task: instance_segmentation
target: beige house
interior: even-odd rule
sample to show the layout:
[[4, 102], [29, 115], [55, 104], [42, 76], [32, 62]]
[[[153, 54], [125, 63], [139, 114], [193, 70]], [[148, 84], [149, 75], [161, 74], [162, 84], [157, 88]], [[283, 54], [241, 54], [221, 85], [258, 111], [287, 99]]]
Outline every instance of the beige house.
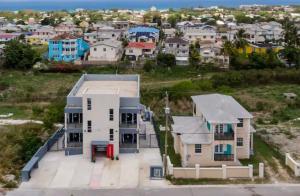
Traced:
[[107, 40], [103, 41], [97, 42], [91, 46], [90, 50], [90, 54], [88, 58], [89, 61], [98, 61], [115, 62], [119, 61], [121, 59], [123, 52], [123, 48], [122, 43], [121, 41], [113, 40]]
[[193, 104], [193, 116], [173, 116], [172, 133], [174, 140], [174, 146], [175, 152], [181, 155], [183, 167], [194, 167], [196, 163], [202, 166], [221, 166], [222, 164], [231, 165], [240, 165], [239, 159], [248, 159], [253, 151], [253, 132], [255, 131], [251, 125], [251, 119], [254, 117], [247, 111], [233, 98], [229, 96], [218, 94], [209, 94], [207, 95], [192, 96]]

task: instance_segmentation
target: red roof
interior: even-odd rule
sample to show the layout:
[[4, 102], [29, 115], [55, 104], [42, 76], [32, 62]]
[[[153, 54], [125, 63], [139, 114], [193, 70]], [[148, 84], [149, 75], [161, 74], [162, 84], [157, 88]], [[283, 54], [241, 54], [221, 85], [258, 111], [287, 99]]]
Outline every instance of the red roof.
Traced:
[[147, 49], [151, 49], [155, 48], [155, 43], [138, 42], [137, 42], [130, 42], [127, 47], [130, 48], [136, 48]]

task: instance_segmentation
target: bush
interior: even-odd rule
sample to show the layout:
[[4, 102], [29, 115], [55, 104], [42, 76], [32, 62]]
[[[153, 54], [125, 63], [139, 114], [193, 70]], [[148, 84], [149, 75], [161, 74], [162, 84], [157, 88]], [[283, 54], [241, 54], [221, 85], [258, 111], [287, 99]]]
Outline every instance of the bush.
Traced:
[[144, 71], [148, 72], [152, 71], [155, 65], [155, 62], [151, 60], [147, 60], [144, 65], [143, 67]]
[[174, 67], [176, 64], [176, 59], [174, 55], [173, 54], [169, 54], [159, 53], [157, 56], [157, 62], [158, 66], [167, 67]]

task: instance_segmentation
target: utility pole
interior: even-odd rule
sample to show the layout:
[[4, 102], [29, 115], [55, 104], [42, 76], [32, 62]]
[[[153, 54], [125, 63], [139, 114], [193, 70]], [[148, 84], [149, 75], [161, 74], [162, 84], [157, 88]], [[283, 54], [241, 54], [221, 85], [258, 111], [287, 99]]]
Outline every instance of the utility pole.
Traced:
[[167, 155], [168, 149], [167, 151], [168, 147], [168, 131], [169, 127], [168, 122], [169, 124], [168, 120], [170, 112], [169, 103], [169, 98], [167, 90], [166, 93], [166, 99], [165, 116], [165, 145], [164, 162], [164, 167], [165, 171], [164, 173], [166, 177], [167, 173]]

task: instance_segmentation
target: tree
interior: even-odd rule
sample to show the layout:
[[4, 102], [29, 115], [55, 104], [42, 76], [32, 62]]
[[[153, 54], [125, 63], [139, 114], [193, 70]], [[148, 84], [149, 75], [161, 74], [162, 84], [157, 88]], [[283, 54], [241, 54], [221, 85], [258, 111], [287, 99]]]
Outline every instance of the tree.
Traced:
[[173, 54], [169, 54], [159, 53], [157, 56], [157, 63], [159, 66], [166, 67], [172, 67], [176, 65], [176, 59], [174, 55]]
[[248, 42], [244, 39], [245, 37], [245, 31], [244, 29], [240, 29], [236, 34], [235, 47], [238, 48], [244, 49], [248, 44]]
[[200, 54], [198, 50], [194, 44], [191, 44], [190, 47], [189, 57], [189, 61], [190, 65], [194, 66], [198, 68], [198, 66], [201, 60]]
[[180, 21], [181, 21], [182, 18], [180, 14], [176, 13], [177, 14], [173, 14], [169, 16], [167, 20], [168, 22], [169, 23], [170, 23], [172, 28], [175, 28], [176, 27], [176, 23]]
[[47, 17], [42, 20], [41, 21], [41, 25], [46, 26], [47, 25], [54, 26], [55, 24], [55, 19], [51, 17]]
[[12, 40], [7, 43], [7, 44], [4, 50], [4, 67], [8, 68], [19, 69], [30, 69], [40, 58], [37, 52], [31, 48], [31, 46], [27, 44], [19, 42], [19, 40]]
[[25, 25], [25, 22], [23, 20], [19, 20], [15, 23], [18, 25]]

